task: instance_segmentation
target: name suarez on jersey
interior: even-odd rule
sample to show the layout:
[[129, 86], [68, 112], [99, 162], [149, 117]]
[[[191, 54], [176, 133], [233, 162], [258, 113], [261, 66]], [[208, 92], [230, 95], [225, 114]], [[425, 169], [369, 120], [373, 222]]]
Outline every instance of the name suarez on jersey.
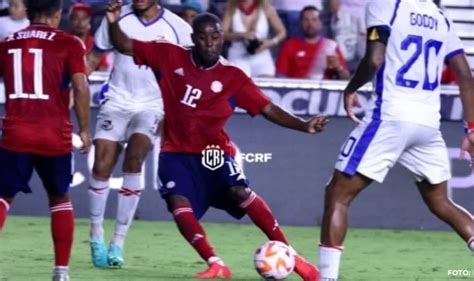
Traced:
[[51, 41], [53, 41], [56, 34], [55, 32], [51, 32], [38, 30], [31, 30], [29, 31], [21, 31], [16, 33], [9, 36], [6, 41], [18, 40], [25, 39], [34, 38], [46, 40]]
[[438, 20], [434, 18], [431, 16], [425, 14], [413, 13], [414, 12], [410, 13], [410, 24], [413, 26], [417, 26], [434, 30], [438, 30]]

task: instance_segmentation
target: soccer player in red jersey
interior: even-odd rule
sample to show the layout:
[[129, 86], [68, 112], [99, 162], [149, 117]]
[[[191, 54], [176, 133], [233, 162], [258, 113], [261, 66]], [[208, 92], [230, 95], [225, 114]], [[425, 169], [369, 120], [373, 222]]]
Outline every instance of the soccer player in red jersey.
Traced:
[[[193, 37], [194, 47], [186, 48], [163, 41], [145, 42], [130, 39], [121, 31], [118, 22], [121, 5], [115, 0], [108, 5], [106, 16], [109, 22], [109, 31], [112, 42], [119, 52], [133, 56], [137, 64], [150, 66], [157, 77], [162, 91], [165, 112], [164, 129], [164, 139], [161, 152], [159, 173], [161, 185], [160, 191], [174, 217], [177, 226], [183, 236], [209, 265], [209, 269], [196, 274], [196, 278], [230, 278], [232, 274], [230, 270], [217, 255], [210, 244], [202, 227], [198, 221], [210, 207], [221, 208], [237, 219], [247, 214], [256, 225], [272, 240], [276, 240], [288, 244], [286, 237], [265, 201], [249, 188], [249, 183], [234, 159], [235, 148], [223, 127], [232, 114], [236, 105], [245, 109], [253, 116], [261, 113], [269, 120], [281, 126], [313, 134], [323, 130], [327, 122], [325, 117], [314, 117], [307, 121], [296, 118], [272, 103], [243, 71], [220, 57], [223, 41], [223, 32], [221, 22], [216, 16], [205, 13], [200, 15], [193, 21]], [[319, 274], [316, 267], [297, 255], [295, 271], [305, 280], [319, 280]], [[210, 167], [202, 158], [201, 154], [211, 151], [219, 165]]]
[[0, 43], [0, 76], [4, 77], [6, 100], [6, 116], [4, 116], [0, 145], [0, 232], [5, 221], [9, 207], [18, 192], [32, 193], [28, 184], [34, 169], [38, 173], [48, 194], [51, 213], [51, 229], [54, 246], [55, 262], [53, 273], [53, 280], [68, 280], [68, 266], [73, 239], [74, 223], [73, 208], [69, 198], [68, 191], [72, 178], [72, 133], [73, 127], [69, 118], [70, 90], [69, 86], [71, 81], [74, 94], [75, 110], [80, 129], [79, 135], [84, 145], [79, 151], [87, 154], [91, 144], [89, 130], [89, 91], [86, 77], [85, 56], [85, 47], [79, 39], [62, 31], [57, 29], [61, 16], [61, 0], [38, 0], [28, 2], [27, 9], [32, 25], [7, 37], [5, 41]]

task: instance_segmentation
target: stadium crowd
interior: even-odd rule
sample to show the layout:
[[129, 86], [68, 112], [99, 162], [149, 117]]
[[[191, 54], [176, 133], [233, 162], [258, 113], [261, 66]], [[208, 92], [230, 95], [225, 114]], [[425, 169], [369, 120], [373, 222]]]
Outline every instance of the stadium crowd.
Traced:
[[[181, 16], [190, 25], [197, 14], [207, 11], [220, 17], [224, 23], [226, 44], [223, 53], [225, 57], [242, 68], [253, 77], [280, 77], [310, 79], [348, 80], [350, 76], [355, 70], [365, 51], [365, 39], [366, 35], [364, 17], [366, 0], [303, 0], [299, 1], [279, 0], [246, 0], [242, 1], [206, 0], [160, 0], [160, 5]], [[81, 38], [89, 51], [93, 46], [93, 35], [103, 17], [107, 1], [101, 0], [75, 1], [63, 1], [63, 15], [60, 27]], [[13, 32], [25, 27], [29, 24], [22, 0], [0, 0], [0, 40]], [[103, 57], [96, 70], [110, 71], [114, 54], [110, 53]], [[442, 84], [456, 83], [456, 79], [447, 65], [442, 78]], [[125, 0], [124, 4], [132, 1]], [[439, 1], [434, 1], [439, 5]]]

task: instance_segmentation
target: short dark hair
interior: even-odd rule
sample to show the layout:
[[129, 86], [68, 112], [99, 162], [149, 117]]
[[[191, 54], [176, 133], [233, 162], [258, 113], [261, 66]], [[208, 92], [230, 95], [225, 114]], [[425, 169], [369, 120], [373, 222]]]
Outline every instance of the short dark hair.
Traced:
[[40, 16], [45, 16], [50, 17], [62, 7], [62, 1], [60, 0], [24, 0], [27, 11], [28, 18], [29, 18], [31, 22], [35, 17]]
[[319, 13], [320, 13], [320, 10], [316, 7], [313, 5], [310, 5], [306, 6], [300, 11], [299, 18], [301, 20], [303, 16], [304, 13], [308, 11], [315, 11]]
[[206, 12], [205, 12], [197, 15], [192, 24], [193, 31], [195, 31], [199, 29], [206, 24], [217, 24], [222, 25], [221, 22], [221, 21], [216, 15]]

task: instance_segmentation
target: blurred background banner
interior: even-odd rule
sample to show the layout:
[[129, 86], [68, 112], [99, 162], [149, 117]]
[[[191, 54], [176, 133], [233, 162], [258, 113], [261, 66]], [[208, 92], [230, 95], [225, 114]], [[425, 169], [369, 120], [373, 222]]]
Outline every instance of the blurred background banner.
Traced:
[[[257, 83], [272, 100], [294, 113], [303, 117], [318, 113], [325, 114], [332, 117], [326, 131], [319, 135], [309, 135], [277, 127], [261, 117], [252, 118], [237, 111], [228, 124], [227, 129], [243, 156], [236, 157], [243, 163], [245, 172], [251, 183], [252, 188], [267, 199], [280, 223], [298, 225], [319, 225], [322, 217], [324, 189], [332, 172], [340, 147], [350, 132], [355, 126], [345, 115], [342, 106], [341, 91], [346, 83], [333, 81], [316, 82], [303, 80], [265, 79], [255, 79]], [[398, 164], [389, 174], [383, 184], [374, 184], [361, 194], [354, 203], [350, 215], [350, 225], [357, 227], [427, 229], [449, 229], [432, 215], [422, 201], [414, 182], [414, 178]], [[474, 213], [474, 176], [466, 161], [458, 160], [460, 141], [463, 133], [461, 120], [462, 110], [456, 91], [457, 87], [445, 86], [443, 90], [443, 120], [441, 129], [449, 149], [453, 176], [449, 183], [449, 192], [454, 200]], [[158, 151], [156, 148], [149, 156], [145, 164], [144, 175], [146, 186], [145, 196], [142, 196], [137, 214], [140, 219], [172, 219], [156, 189], [158, 184], [156, 175]], [[88, 217], [88, 207], [87, 182], [92, 165], [94, 150], [86, 156], [75, 153], [75, 175], [71, 193], [76, 215], [80, 217]], [[12, 206], [11, 213], [15, 215], [49, 215], [49, 210], [42, 199], [31, 200], [30, 195], [20, 195]], [[205, 216], [205, 220], [216, 222], [233, 222], [232, 218], [220, 211], [212, 210]], [[94, 74], [91, 78], [92, 93], [97, 96], [105, 80]], [[116, 194], [110, 196], [106, 215], [110, 218], [115, 217], [116, 207]], [[34, 175], [31, 186], [36, 196], [45, 197], [39, 179]], [[110, 186], [119, 189], [122, 183], [119, 164]], [[366, 85], [361, 93], [364, 102], [368, 99], [370, 87]], [[95, 124], [98, 109], [95, 105], [92, 110], [91, 124]], [[80, 147], [79, 137], [74, 136], [74, 147]], [[0, 116], [4, 116], [4, 106], [0, 104]], [[97, 97], [92, 102], [96, 105]], [[242, 222], [250, 222], [246, 218]]]

